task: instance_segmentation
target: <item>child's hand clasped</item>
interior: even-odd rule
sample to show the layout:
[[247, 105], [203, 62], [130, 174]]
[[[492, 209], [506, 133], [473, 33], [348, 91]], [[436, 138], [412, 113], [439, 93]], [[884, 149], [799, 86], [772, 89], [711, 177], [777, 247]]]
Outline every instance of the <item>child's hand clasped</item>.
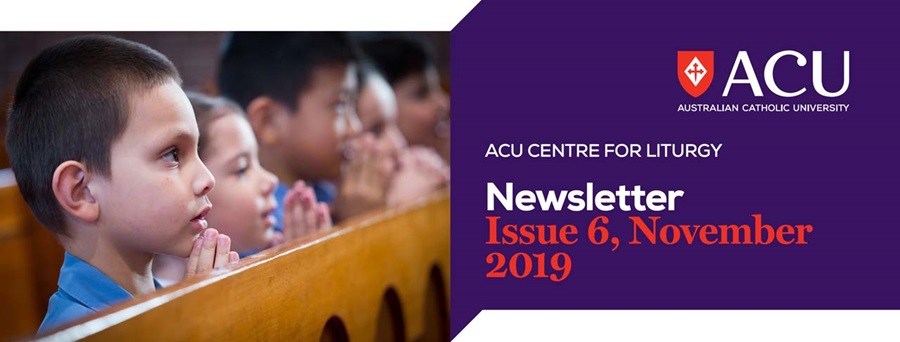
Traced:
[[373, 135], [368, 133], [351, 141], [351, 154], [348, 159], [345, 170], [339, 188], [339, 193], [335, 204], [338, 218], [343, 219], [355, 216], [376, 208], [383, 207], [386, 203], [387, 191], [391, 184], [392, 177], [396, 169], [395, 153], [388, 147], [376, 140]]
[[295, 183], [293, 188], [289, 190], [284, 199], [284, 219], [283, 236], [278, 239], [283, 241], [299, 238], [313, 233], [331, 229], [332, 223], [329, 206], [325, 203], [317, 202], [316, 196], [314, 190], [301, 181]]
[[194, 241], [190, 255], [186, 263], [185, 278], [205, 273], [228, 265], [235, 264], [239, 261], [239, 256], [237, 252], [231, 251], [231, 240], [227, 235], [221, 234], [215, 229], [209, 228], [204, 231], [201, 236]]

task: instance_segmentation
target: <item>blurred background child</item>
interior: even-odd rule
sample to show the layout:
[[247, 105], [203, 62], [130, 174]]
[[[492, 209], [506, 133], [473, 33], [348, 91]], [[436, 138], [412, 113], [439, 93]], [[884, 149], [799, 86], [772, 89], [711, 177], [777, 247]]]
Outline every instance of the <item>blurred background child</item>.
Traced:
[[378, 71], [370, 64], [364, 63], [360, 71], [361, 87], [358, 103], [358, 114], [364, 131], [375, 137], [377, 144], [393, 158], [395, 167], [391, 179], [391, 184], [385, 199], [387, 205], [392, 206], [411, 201], [446, 185], [449, 180], [449, 169], [439, 155], [430, 147], [408, 145], [397, 124], [397, 100], [392, 88]]
[[419, 35], [411, 33], [361, 33], [356, 35], [364, 53], [371, 61], [391, 86], [396, 95], [397, 107], [397, 124], [410, 145], [419, 145], [434, 148], [448, 164], [450, 160], [450, 98], [441, 86], [439, 75], [432, 46]]
[[[219, 74], [219, 84], [222, 94], [234, 100], [244, 108], [260, 146], [260, 162], [277, 175], [280, 181], [275, 190], [279, 202], [290, 184], [302, 179], [315, 190], [316, 200], [332, 204], [334, 218], [339, 221], [387, 205], [392, 191], [409, 193], [402, 198], [420, 196], [433, 190], [434, 186], [422, 187], [413, 182], [394, 182], [402, 160], [414, 158], [400, 158], [398, 152], [405, 144], [396, 139], [386, 142], [371, 129], [366, 130], [357, 113], [357, 98], [359, 94], [360, 54], [356, 45], [347, 34], [330, 32], [298, 33], [239, 33], [232, 34], [223, 50]], [[280, 218], [282, 202], [275, 216]], [[393, 98], [389, 93], [384, 99]], [[376, 127], [389, 127], [385, 124]]]

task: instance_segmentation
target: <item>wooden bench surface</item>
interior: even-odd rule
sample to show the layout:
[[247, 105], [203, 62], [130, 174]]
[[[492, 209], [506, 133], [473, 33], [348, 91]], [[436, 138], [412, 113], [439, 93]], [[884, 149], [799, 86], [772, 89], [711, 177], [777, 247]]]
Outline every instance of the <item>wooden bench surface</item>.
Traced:
[[[133, 341], [188, 340], [339, 340], [362, 341], [385, 340], [448, 340], [449, 274], [450, 209], [449, 191], [444, 190], [413, 205], [367, 215], [346, 223], [341, 228], [288, 243], [280, 247], [244, 259], [230, 271], [192, 279], [86, 318], [48, 336], [49, 339], [124, 340]], [[325, 330], [326, 325], [337, 328], [346, 332]]]
[[60, 267], [62, 262], [63, 251], [50, 233], [41, 227], [22, 198], [16, 185], [13, 173], [8, 169], [0, 169], [0, 309], [0, 340], [30, 336], [36, 331], [47, 308], [47, 302], [52, 293], [56, 291], [56, 284]]

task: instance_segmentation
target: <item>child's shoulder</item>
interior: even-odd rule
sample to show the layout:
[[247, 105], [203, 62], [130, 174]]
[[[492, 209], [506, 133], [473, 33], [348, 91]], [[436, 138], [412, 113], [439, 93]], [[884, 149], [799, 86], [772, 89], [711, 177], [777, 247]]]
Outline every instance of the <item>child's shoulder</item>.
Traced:
[[61, 290], [59, 290], [51, 296], [48, 307], [48, 311], [38, 331], [39, 335], [44, 333], [64, 324], [78, 319], [79, 318], [86, 316], [95, 311], [85, 305]]
[[131, 299], [132, 295], [95, 267], [73, 255], [66, 253], [65, 260], [61, 269], [58, 283], [59, 289], [50, 299], [47, 313], [38, 333], [43, 333], [124, 300]]

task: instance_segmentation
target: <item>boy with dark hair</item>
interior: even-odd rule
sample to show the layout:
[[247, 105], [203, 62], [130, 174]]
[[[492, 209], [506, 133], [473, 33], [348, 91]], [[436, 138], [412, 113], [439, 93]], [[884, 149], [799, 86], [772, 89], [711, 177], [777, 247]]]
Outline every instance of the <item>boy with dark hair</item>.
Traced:
[[432, 48], [422, 37], [409, 33], [383, 33], [379, 34], [356, 34], [363, 51], [390, 84], [395, 92], [398, 112], [397, 124], [410, 145], [431, 147], [439, 152], [446, 162], [450, 162], [450, 134], [449, 113], [450, 107], [449, 98], [441, 86]]
[[[354, 45], [346, 34], [330, 32], [294, 33], [235, 33], [229, 37], [221, 57], [219, 73], [219, 89], [223, 95], [236, 101], [244, 108], [259, 144], [260, 152], [259, 157], [263, 166], [278, 176], [280, 182], [276, 190], [279, 208], [276, 214], [280, 227], [284, 195], [293, 183], [303, 180], [312, 185], [319, 201], [333, 204], [335, 219], [340, 220], [383, 205], [392, 165], [386, 151], [380, 151], [371, 136], [358, 137], [362, 128], [355, 110], [355, 100], [357, 93], [357, 64], [358, 54]], [[300, 201], [313, 201], [317, 199], [301, 198]]]
[[397, 124], [397, 101], [392, 88], [371, 64], [363, 64], [361, 75], [361, 88], [357, 106], [359, 117], [364, 131], [372, 133], [376, 138], [379, 146], [393, 155], [396, 161], [396, 168], [392, 176], [391, 186], [388, 190], [386, 204], [392, 206], [410, 202], [445, 186], [449, 181], [449, 169], [439, 155], [431, 148], [420, 146], [408, 146]]
[[51, 297], [48, 312], [38, 333], [43, 333], [136, 295], [152, 292], [159, 286], [151, 272], [153, 257], [156, 253], [188, 257], [187, 276], [236, 262], [237, 254], [230, 251], [230, 238], [206, 227], [205, 216], [211, 207], [207, 195], [216, 182], [197, 155], [198, 129], [190, 104], [180, 86], [180, 77], [174, 65], [162, 54], [144, 45], [107, 36], [82, 36], [60, 42], [44, 50], [30, 62], [19, 81], [8, 117], [7, 148], [20, 191], [39, 221], [56, 234], [66, 253], [59, 281], [59, 290]]

